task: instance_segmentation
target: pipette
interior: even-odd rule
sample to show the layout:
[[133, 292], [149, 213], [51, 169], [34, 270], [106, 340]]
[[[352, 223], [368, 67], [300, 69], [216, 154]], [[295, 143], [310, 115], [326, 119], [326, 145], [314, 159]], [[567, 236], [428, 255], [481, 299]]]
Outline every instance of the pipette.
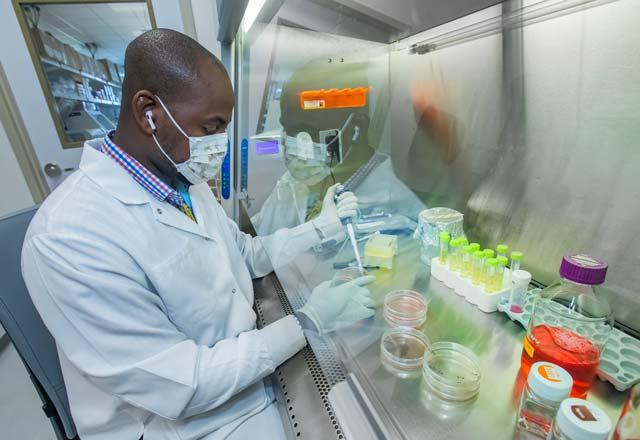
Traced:
[[[364, 271], [357, 243], [355, 236], [353, 225], [353, 218], [342, 219], [342, 223], [346, 226], [348, 235], [353, 248], [354, 253], [359, 267], [361, 271]], [[338, 185], [336, 189], [335, 198], [336, 203], [338, 198], [338, 197], [346, 191], [345, 187], [342, 185]]]

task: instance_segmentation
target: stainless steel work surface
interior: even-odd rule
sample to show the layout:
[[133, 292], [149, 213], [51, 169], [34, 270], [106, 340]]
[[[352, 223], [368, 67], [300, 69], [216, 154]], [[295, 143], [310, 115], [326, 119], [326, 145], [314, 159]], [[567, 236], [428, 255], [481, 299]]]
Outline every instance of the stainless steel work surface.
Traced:
[[[499, 312], [487, 314], [481, 311], [438, 281], [430, 277], [428, 268], [420, 262], [418, 245], [410, 236], [400, 239], [400, 254], [395, 258], [394, 269], [390, 271], [372, 271], [377, 279], [370, 289], [377, 302], [377, 312], [375, 317], [334, 333], [332, 337], [337, 352], [347, 371], [357, 377], [375, 410], [386, 423], [394, 425], [392, 430], [409, 439], [477, 438], [498, 439], [512, 439], [519, 396], [518, 375], [524, 329]], [[480, 359], [482, 376], [480, 393], [475, 401], [459, 404], [439, 400], [424, 389], [421, 379], [401, 379], [386, 370], [380, 359], [380, 338], [386, 327], [382, 315], [382, 301], [386, 293], [397, 288], [412, 288], [430, 300], [425, 324], [422, 329], [431, 342], [450, 341], [459, 343], [473, 350]], [[313, 287], [323, 280], [330, 279], [334, 271], [331, 253], [320, 254], [310, 251], [292, 265], [278, 269], [278, 273], [287, 294], [295, 298], [292, 302], [299, 302], [301, 296], [306, 295], [305, 286]], [[601, 406], [616, 423], [626, 394], [616, 391], [610, 384], [598, 381], [589, 394], [589, 399]]]

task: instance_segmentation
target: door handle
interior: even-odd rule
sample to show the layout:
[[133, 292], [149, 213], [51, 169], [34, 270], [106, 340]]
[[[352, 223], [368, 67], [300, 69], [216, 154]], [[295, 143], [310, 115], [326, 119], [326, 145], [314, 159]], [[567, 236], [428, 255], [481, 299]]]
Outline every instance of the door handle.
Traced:
[[46, 163], [43, 168], [45, 174], [49, 177], [58, 177], [62, 174], [62, 170], [59, 165], [58, 165], [54, 163]]
[[75, 170], [75, 168], [73, 167], [62, 169], [58, 164], [54, 163], [48, 163], [44, 165], [43, 169], [44, 171], [47, 176], [52, 178], [59, 177], [64, 172], [71, 172]]

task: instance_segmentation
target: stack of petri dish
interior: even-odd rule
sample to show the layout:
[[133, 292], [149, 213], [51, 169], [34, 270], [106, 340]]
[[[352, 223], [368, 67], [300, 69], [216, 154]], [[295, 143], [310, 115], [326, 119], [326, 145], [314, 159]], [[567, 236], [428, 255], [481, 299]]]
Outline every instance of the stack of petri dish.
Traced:
[[390, 328], [383, 334], [380, 346], [382, 364], [392, 373], [402, 378], [413, 378], [420, 377], [420, 371], [423, 361], [423, 355], [429, 344], [427, 337], [419, 329], [425, 323], [428, 303], [419, 293], [411, 290], [397, 290], [389, 293], [385, 296], [383, 314], [386, 323]]
[[392, 373], [402, 378], [410, 378], [419, 377], [425, 351], [429, 345], [429, 341], [423, 333], [413, 328], [407, 327], [396, 327], [388, 330], [382, 335], [380, 347], [382, 363]]
[[397, 290], [389, 293], [385, 296], [383, 313], [386, 323], [391, 327], [398, 327], [402, 326], [414, 328], [419, 328], [425, 323], [428, 303], [419, 293], [411, 290]]
[[447, 401], [467, 401], [475, 398], [480, 391], [480, 369], [478, 357], [469, 349], [459, 344], [451, 342], [437, 342], [428, 346], [424, 354], [422, 373], [424, 382], [428, 391]]

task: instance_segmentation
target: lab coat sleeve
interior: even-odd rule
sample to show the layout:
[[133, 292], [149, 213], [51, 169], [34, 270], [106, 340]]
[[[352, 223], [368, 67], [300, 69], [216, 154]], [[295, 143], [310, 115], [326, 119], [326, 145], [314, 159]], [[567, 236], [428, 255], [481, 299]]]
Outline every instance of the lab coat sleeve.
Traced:
[[291, 262], [295, 257], [323, 241], [311, 221], [292, 228], [283, 228], [270, 235], [253, 237], [241, 231], [233, 220], [227, 218], [227, 223], [253, 278], [261, 277], [282, 266]]
[[262, 329], [240, 333], [237, 337], [221, 340], [212, 347], [199, 345], [179, 331], [170, 320], [158, 295], [146, 287], [144, 274], [131, 256], [115, 244], [101, 239], [44, 233], [29, 238], [23, 247], [22, 267], [24, 279], [36, 306], [61, 351], [78, 370], [102, 390], [134, 405], [169, 419], [177, 419], [199, 414], [219, 406], [243, 389], [274, 371], [277, 366], [304, 346], [306, 342], [299, 324], [293, 316], [286, 317]]

